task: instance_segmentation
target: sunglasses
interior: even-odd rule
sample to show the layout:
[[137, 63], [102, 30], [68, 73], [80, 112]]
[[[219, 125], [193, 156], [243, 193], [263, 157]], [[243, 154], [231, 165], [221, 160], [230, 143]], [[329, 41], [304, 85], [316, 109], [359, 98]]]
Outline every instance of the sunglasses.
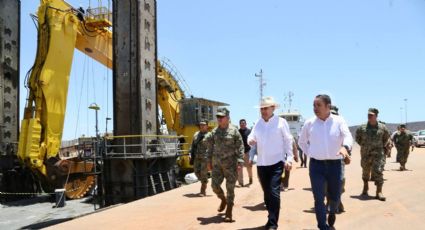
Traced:
[[260, 110], [268, 110], [269, 108], [273, 108], [271, 107], [262, 107], [264, 108], [260, 108]]

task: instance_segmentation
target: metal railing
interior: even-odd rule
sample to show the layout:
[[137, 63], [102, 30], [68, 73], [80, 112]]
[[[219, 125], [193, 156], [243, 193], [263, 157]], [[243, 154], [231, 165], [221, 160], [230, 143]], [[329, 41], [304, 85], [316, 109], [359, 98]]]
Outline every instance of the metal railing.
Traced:
[[96, 28], [100, 28], [111, 27], [112, 25], [112, 13], [108, 8], [104, 7], [99, 7], [95, 8], [91, 8], [87, 9], [86, 14], [85, 21], [86, 19], [86, 24]]
[[91, 8], [87, 9], [87, 16], [92, 18], [96, 20], [107, 20], [111, 22], [112, 22], [112, 12], [106, 7], [97, 7], [95, 8]]
[[155, 135], [129, 135], [125, 136], [110, 136], [105, 138], [104, 147], [104, 154], [105, 158], [110, 159], [142, 159], [157, 158], [176, 157], [180, 156], [184, 152], [181, 147], [179, 139], [184, 137], [182, 136]]

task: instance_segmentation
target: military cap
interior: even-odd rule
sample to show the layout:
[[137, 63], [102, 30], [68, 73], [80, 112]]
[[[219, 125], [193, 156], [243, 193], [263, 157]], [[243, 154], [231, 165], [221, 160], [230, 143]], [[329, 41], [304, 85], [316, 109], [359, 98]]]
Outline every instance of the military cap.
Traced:
[[406, 125], [404, 124], [400, 124], [399, 127], [402, 128], [406, 128]]
[[198, 124], [199, 125], [208, 125], [208, 120], [204, 119], [201, 119]]
[[379, 112], [378, 109], [374, 108], [369, 108], [368, 113], [368, 114], [377, 115], [378, 115]]
[[217, 112], [216, 116], [219, 117], [229, 116], [230, 112], [227, 108], [223, 107], [224, 108], [219, 108], [217, 111]]
[[331, 105], [330, 112], [335, 115], [339, 115], [338, 110], [339, 112], [339, 108], [337, 106], [333, 105]]

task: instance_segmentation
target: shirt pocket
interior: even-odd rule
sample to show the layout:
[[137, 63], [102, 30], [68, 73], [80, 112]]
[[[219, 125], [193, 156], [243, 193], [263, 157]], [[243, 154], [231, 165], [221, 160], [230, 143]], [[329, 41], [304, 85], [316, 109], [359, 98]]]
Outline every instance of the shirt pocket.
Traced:
[[223, 144], [227, 147], [231, 147], [233, 146], [235, 142], [232, 136], [225, 136], [223, 139]]

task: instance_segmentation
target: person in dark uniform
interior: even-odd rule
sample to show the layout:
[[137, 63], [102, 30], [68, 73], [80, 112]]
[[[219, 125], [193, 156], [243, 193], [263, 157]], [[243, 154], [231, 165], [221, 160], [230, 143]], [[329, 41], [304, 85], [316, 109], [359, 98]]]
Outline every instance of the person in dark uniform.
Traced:
[[[247, 124], [245, 119], [241, 119], [239, 122], [240, 127], [239, 129], [239, 133], [241, 134], [244, 145], [244, 165], [247, 169], [248, 174], [249, 178], [249, 182], [248, 185], [250, 185], [253, 183], [252, 166], [249, 162], [249, 152], [251, 148], [248, 144], [247, 142], [247, 138], [251, 131], [248, 127], [247, 129]], [[244, 185], [243, 174], [243, 168], [239, 168], [241, 169], [238, 169], [238, 182], [241, 187], [245, 186]]]

